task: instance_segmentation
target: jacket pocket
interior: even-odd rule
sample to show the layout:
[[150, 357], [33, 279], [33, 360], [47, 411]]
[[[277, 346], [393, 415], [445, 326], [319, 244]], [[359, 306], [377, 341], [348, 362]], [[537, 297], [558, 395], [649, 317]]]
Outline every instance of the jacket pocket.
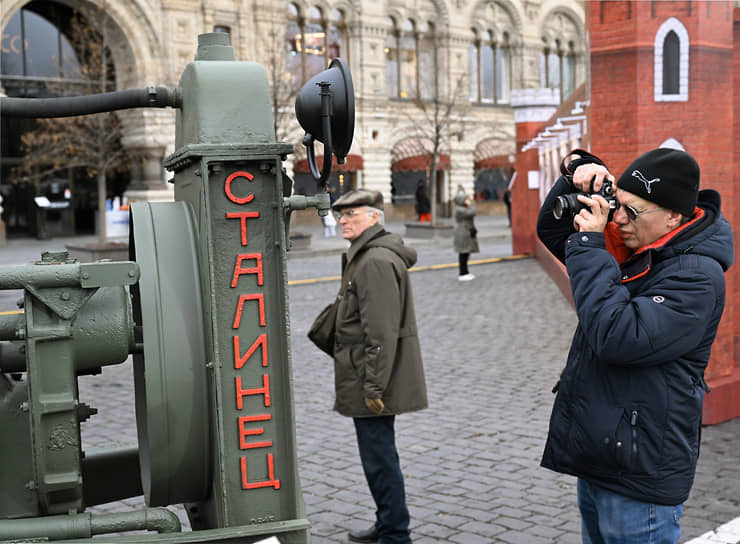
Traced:
[[573, 459], [576, 466], [583, 465], [599, 470], [623, 470], [624, 466], [620, 462], [622, 449], [624, 445], [624, 410], [620, 407], [600, 407], [599, 409], [579, 410], [580, 414], [574, 413], [574, 418], [568, 438]]
[[635, 406], [630, 408], [618, 407], [609, 407], [590, 410], [588, 414], [579, 417], [573, 425], [569, 438], [575, 463], [585, 465], [601, 472], [614, 472], [618, 474], [654, 474], [662, 461], [663, 432], [652, 419], [648, 411], [641, 407]]

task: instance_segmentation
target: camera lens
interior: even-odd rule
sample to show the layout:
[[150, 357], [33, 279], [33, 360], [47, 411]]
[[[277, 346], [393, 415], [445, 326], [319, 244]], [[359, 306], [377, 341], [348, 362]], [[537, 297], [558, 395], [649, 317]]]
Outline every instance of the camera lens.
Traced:
[[567, 200], [563, 196], [558, 196], [555, 201], [553, 207], [553, 215], [555, 219], [560, 219], [567, 214], [566, 210], [568, 206]]

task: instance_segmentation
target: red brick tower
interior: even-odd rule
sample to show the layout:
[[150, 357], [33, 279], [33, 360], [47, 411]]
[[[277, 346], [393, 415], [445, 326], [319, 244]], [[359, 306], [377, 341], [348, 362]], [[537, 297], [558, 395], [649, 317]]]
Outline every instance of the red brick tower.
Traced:
[[[639, 154], [670, 142], [693, 155], [701, 166], [701, 187], [716, 189], [722, 194], [724, 216], [735, 226], [736, 197], [734, 189], [740, 178], [740, 10], [734, 10], [730, 1], [700, 2], [696, 1], [664, 2], [651, 0], [643, 2], [619, 1], [587, 1], [591, 62], [591, 103], [589, 128], [592, 151], [603, 158], [617, 177]], [[737, 263], [727, 275], [726, 308], [705, 377], [712, 391], [706, 398], [704, 417], [705, 423], [714, 423], [740, 416], [740, 341], [740, 319], [736, 320], [735, 309], [740, 290], [737, 278], [740, 267]], [[736, 254], [740, 240], [735, 230]]]

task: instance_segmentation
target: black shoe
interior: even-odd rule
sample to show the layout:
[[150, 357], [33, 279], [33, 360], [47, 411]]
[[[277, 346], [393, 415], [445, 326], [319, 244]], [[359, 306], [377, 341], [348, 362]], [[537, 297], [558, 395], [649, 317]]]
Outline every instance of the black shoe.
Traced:
[[377, 529], [375, 525], [363, 530], [349, 530], [349, 540], [353, 542], [366, 543], [373, 543], [378, 542], [379, 536]]

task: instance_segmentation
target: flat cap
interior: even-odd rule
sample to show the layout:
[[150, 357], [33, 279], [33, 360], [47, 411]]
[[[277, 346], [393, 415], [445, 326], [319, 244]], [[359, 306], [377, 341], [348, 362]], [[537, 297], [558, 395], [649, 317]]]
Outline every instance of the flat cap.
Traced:
[[335, 210], [348, 207], [367, 206], [383, 210], [383, 198], [381, 192], [367, 189], [355, 189], [346, 193], [336, 200], [332, 206]]

